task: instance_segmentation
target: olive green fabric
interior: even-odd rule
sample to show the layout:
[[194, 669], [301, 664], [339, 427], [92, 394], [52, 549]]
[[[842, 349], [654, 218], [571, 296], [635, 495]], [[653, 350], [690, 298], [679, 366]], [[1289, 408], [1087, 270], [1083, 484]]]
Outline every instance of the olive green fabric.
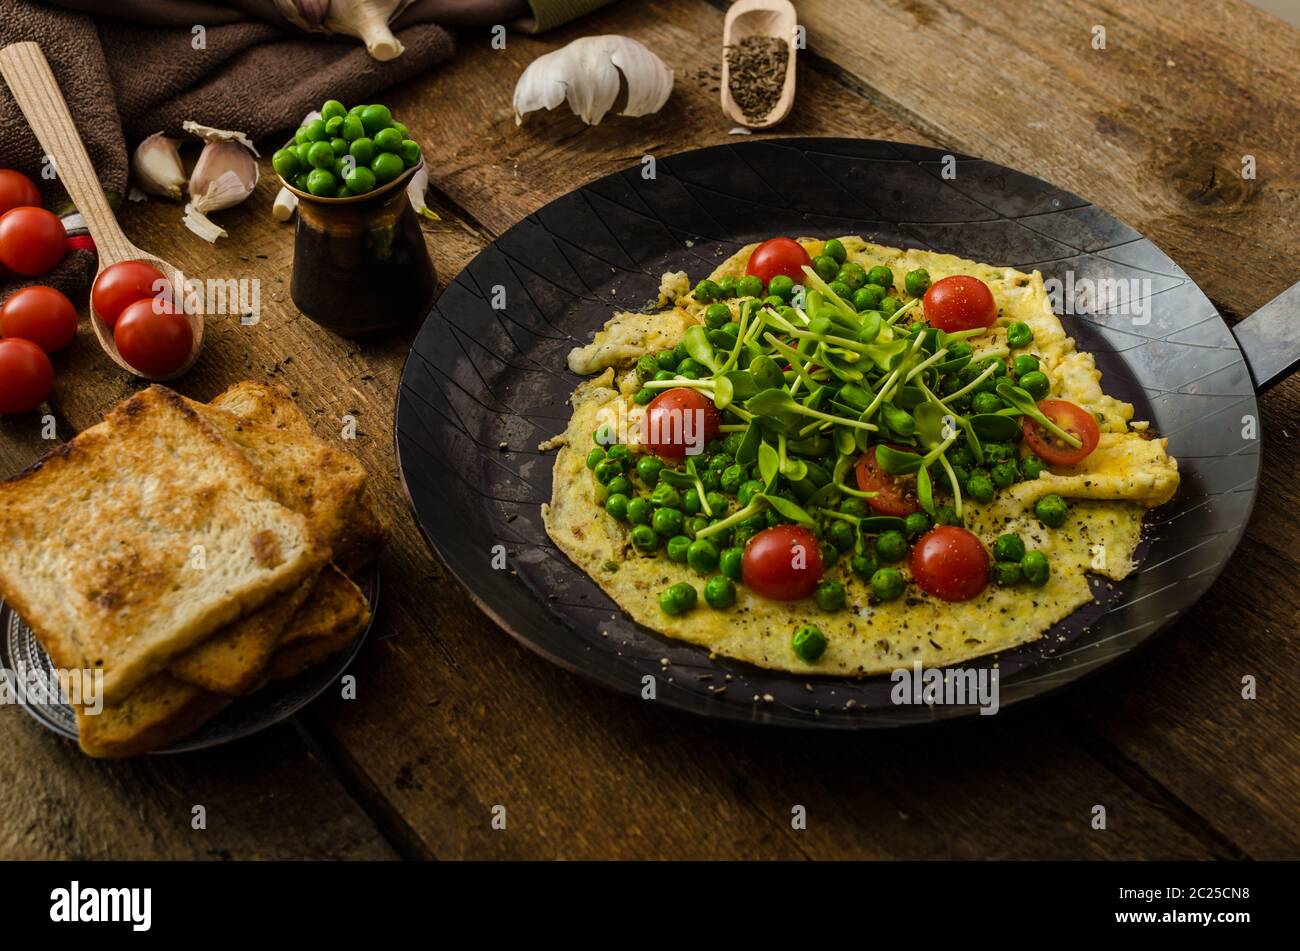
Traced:
[[609, 4], [613, 0], [527, 0], [533, 12], [534, 25], [531, 31], [539, 33], [576, 19]]

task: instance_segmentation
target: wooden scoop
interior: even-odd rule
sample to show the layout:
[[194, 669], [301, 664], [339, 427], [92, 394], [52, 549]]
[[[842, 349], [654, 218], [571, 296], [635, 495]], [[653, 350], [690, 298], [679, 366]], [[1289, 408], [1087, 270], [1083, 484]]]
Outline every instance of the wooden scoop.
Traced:
[[[793, 104], [796, 84], [796, 57], [795, 32], [797, 24], [796, 12], [790, 0], [739, 0], [728, 9], [724, 22], [723, 53], [720, 96], [723, 112], [739, 125], [756, 129], [768, 128], [783, 120], [788, 114]], [[726, 48], [739, 44], [741, 40], [754, 35], [775, 37], [787, 43], [789, 52], [782, 93], [768, 114], [757, 120], [747, 117], [732, 96], [727, 52]]]
[[203, 318], [191, 295], [187, 295], [184, 274], [167, 262], [134, 246], [126, 237], [110, 207], [54, 77], [38, 43], [24, 42], [9, 45], [0, 51], [0, 72], [37, 138], [54, 165], [59, 178], [84, 219], [98, 250], [99, 274], [118, 261], [143, 261], [157, 268], [172, 285], [172, 301], [181, 303], [192, 334], [192, 350], [180, 368], [165, 377], [147, 376], [134, 368], [120, 356], [111, 329], [90, 305], [91, 325], [103, 349], [120, 366], [132, 374], [151, 380], [171, 379], [187, 371], [196, 362], [202, 345]]

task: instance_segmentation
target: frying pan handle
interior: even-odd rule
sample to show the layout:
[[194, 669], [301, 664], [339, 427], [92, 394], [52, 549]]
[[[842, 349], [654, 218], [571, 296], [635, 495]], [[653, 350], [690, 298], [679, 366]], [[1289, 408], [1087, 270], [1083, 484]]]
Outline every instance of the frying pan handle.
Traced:
[[1245, 357], [1257, 392], [1262, 393], [1300, 368], [1300, 283], [1296, 283], [1252, 314], [1230, 328]]

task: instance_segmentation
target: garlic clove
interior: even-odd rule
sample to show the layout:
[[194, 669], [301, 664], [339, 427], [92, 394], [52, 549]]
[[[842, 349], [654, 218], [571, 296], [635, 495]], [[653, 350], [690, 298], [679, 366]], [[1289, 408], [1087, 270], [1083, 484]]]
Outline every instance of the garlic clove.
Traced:
[[194, 207], [204, 214], [237, 205], [247, 199], [256, 187], [259, 177], [258, 165], [246, 148], [235, 142], [208, 142], [201, 154], [190, 179], [188, 189]]
[[132, 157], [132, 168], [139, 186], [148, 193], [177, 200], [182, 197], [181, 188], [187, 183], [176, 142], [159, 132], [148, 137], [139, 144]]
[[348, 34], [362, 39], [372, 57], [380, 61], [388, 61], [401, 55], [405, 48], [391, 30], [389, 23], [410, 4], [413, 0], [331, 0], [324, 21], [325, 28], [330, 32]]
[[517, 82], [513, 99], [516, 123], [521, 125], [523, 114], [543, 108], [552, 110], [566, 99], [571, 110], [590, 125], [598, 124], [613, 105], [620, 91], [620, 71], [627, 85], [627, 103], [620, 115], [635, 117], [659, 111], [671, 94], [674, 78], [672, 70], [655, 54], [638, 41], [618, 34], [578, 38], [560, 49], [539, 57], [528, 66]]
[[286, 187], [282, 187], [279, 191], [273, 204], [272, 213], [274, 218], [279, 221], [287, 221], [294, 213], [298, 204], [298, 198]]
[[437, 214], [427, 207], [425, 195], [428, 185], [428, 176], [426, 167], [422, 163], [408, 184], [407, 189], [408, 199], [416, 213], [431, 220], [438, 221], [442, 219]]

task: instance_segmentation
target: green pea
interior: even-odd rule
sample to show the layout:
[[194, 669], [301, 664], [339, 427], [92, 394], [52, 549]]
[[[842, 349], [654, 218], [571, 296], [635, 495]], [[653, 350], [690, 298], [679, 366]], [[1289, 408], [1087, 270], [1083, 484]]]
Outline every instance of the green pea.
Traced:
[[1007, 329], [1007, 343], [1010, 348], [1017, 349], [1027, 346], [1033, 341], [1033, 332], [1027, 323], [1017, 321], [1009, 325]]
[[678, 362], [678, 358], [673, 350], [666, 350], [656, 354], [656, 359], [661, 369], [667, 371], [674, 371]]
[[1010, 586], [1017, 584], [1022, 580], [1022, 568], [1020, 562], [996, 562], [993, 566], [992, 571], [994, 579], [999, 585]]
[[923, 268], [916, 268], [905, 275], [904, 287], [908, 295], [915, 297], [922, 297], [928, 289], [931, 283], [931, 279], [927, 269]]
[[607, 491], [611, 494], [623, 494], [630, 497], [633, 491], [631, 482], [624, 475], [618, 475], [609, 481], [606, 487]]
[[706, 491], [706, 501], [713, 516], [718, 517], [726, 513], [729, 506], [727, 498], [719, 492], [713, 491]]
[[712, 329], [716, 329], [720, 328], [731, 321], [731, 312], [728, 306], [722, 303], [713, 303], [705, 310], [705, 321], [708, 327]]
[[762, 301], [767, 305], [779, 311], [785, 303], [782, 298], [774, 294], [770, 294]]
[[905, 533], [908, 538], [914, 538], [929, 530], [931, 526], [931, 521], [928, 515], [924, 512], [915, 512], [906, 516], [905, 523]]
[[620, 493], [616, 493], [610, 495], [606, 500], [605, 509], [608, 514], [618, 520], [625, 520], [627, 515], [628, 495]]
[[789, 276], [782, 274], [778, 274], [772, 278], [769, 284], [768, 291], [770, 296], [774, 296], [787, 303], [791, 300], [794, 291], [795, 283]]
[[[697, 537], [699, 533], [709, 526], [714, 521], [703, 515], [695, 515], [686, 519], [686, 533], [693, 539]], [[723, 539], [719, 538], [717, 542], [721, 543]]]
[[364, 127], [360, 119], [357, 116], [349, 115], [344, 118], [339, 127], [339, 135], [350, 143], [365, 137], [365, 132]]
[[702, 574], [713, 571], [718, 567], [720, 556], [718, 549], [714, 543], [707, 539], [698, 539], [692, 542], [688, 554], [688, 563], [693, 569]]
[[680, 362], [677, 369], [678, 375], [699, 374], [703, 371], [704, 367], [692, 358], [688, 358]]
[[347, 109], [341, 102], [335, 99], [329, 99], [323, 104], [320, 113], [323, 119], [328, 120], [335, 117], [341, 118], [347, 114]]
[[764, 491], [765, 487], [763, 483], [757, 480], [749, 480], [740, 486], [737, 495], [738, 500], [742, 506], [747, 505], [752, 501], [754, 496], [760, 492]]
[[907, 553], [908, 547], [907, 541], [902, 532], [892, 531], [883, 532], [876, 540], [876, 553], [882, 561], [889, 563], [901, 561]]
[[310, 170], [310, 165], [309, 158], [311, 145], [316, 144], [311, 142], [307, 142], [290, 147], [289, 150], [297, 156], [299, 164], [301, 170], [305, 172]]
[[739, 465], [731, 465], [724, 470], [721, 476], [720, 487], [723, 491], [732, 494], [736, 494], [746, 479], [747, 473], [746, 467]]
[[717, 299], [720, 294], [720, 290], [715, 282], [707, 279], [699, 281], [694, 289], [693, 293], [696, 300], [702, 303], [708, 303]]
[[308, 161], [311, 166], [317, 169], [333, 169], [336, 157], [334, 151], [328, 142], [324, 141], [313, 142], [308, 151]]
[[688, 536], [684, 535], [676, 535], [669, 538], [666, 547], [666, 552], [669, 559], [675, 562], [682, 563], [686, 563], [688, 551], [692, 542]]
[[970, 478], [973, 474], [966, 467], [951, 465], [952, 473], [959, 487], [965, 492]]
[[846, 601], [846, 595], [844, 585], [838, 581], [830, 580], [822, 580], [815, 588], [813, 597], [816, 604], [824, 611], [833, 612], [844, 609]]
[[1051, 528], [1060, 528], [1065, 524], [1069, 513], [1069, 506], [1061, 496], [1054, 494], [1048, 494], [1039, 499], [1035, 505], [1035, 515], [1043, 524]]
[[999, 488], [1006, 488], [1014, 484], [1019, 474], [1016, 464], [1010, 460], [994, 465], [990, 471], [990, 477], [994, 485]]
[[338, 186], [337, 181], [331, 171], [324, 168], [315, 168], [307, 176], [307, 190], [313, 195], [323, 197], [330, 197], [336, 194]]
[[965, 485], [965, 490], [972, 500], [981, 504], [987, 504], [992, 501], [995, 493], [995, 485], [989, 474], [982, 470], [971, 474]]
[[403, 139], [409, 139], [409, 129], [402, 122], [392, 121], [392, 128], [396, 129], [401, 135]]
[[740, 279], [737, 286], [737, 292], [740, 297], [758, 297], [762, 296], [764, 289], [763, 281], [755, 275], [747, 275]]
[[671, 586], [659, 594], [659, 606], [664, 613], [673, 616], [683, 614], [695, 607], [698, 596], [696, 589], [688, 583], [681, 582]]
[[794, 654], [801, 660], [807, 663], [812, 663], [818, 660], [824, 653], [828, 644], [827, 637], [814, 625], [803, 625], [794, 632], [791, 643]]
[[880, 601], [892, 601], [903, 595], [906, 585], [903, 575], [898, 569], [890, 567], [884, 567], [877, 570], [871, 577], [871, 586], [873, 595]]
[[633, 402], [637, 405], [645, 406], [652, 402], [657, 395], [655, 391], [646, 388], [642, 388], [635, 393], [633, 397]]
[[750, 539], [757, 533], [758, 529], [743, 524], [734, 529], [732, 540], [733, 544], [743, 549]]
[[736, 587], [731, 579], [721, 575], [710, 578], [704, 585], [704, 597], [709, 606], [717, 610], [723, 610], [732, 606], [736, 600]]
[[392, 122], [390, 110], [385, 106], [380, 104], [372, 104], [364, 107], [359, 114], [367, 135], [373, 136], [380, 131], [390, 126]]
[[1047, 581], [1050, 574], [1050, 568], [1047, 557], [1040, 551], [1031, 551], [1026, 553], [1020, 565], [1024, 580], [1036, 587], [1042, 587]]
[[946, 456], [950, 463], [955, 466], [961, 466], [969, 468], [974, 464], [973, 454], [967, 445], [963, 441], [953, 446], [947, 450]]
[[964, 341], [958, 341], [948, 345], [949, 355], [950, 360], [962, 359], [972, 356], [973, 350], [970, 344]]
[[1014, 460], [1016, 453], [1015, 448], [1010, 443], [1000, 442], [987, 442], [982, 445], [985, 458], [988, 462], [995, 463]]
[[681, 509], [684, 514], [689, 515], [694, 515], [699, 514], [702, 509], [701, 500], [698, 491], [693, 488], [688, 488], [682, 494], [682, 502]]
[[651, 526], [659, 535], [670, 536], [682, 533], [685, 518], [680, 510], [673, 508], [657, 508], [651, 519]]
[[329, 118], [325, 119], [327, 136], [332, 137], [339, 136], [343, 120], [343, 116], [334, 116]]
[[336, 160], [348, 154], [348, 143], [343, 139], [339, 137], [329, 139], [330, 146]]
[[730, 299], [736, 296], [738, 282], [737, 278], [731, 275], [725, 275], [716, 282], [718, 286], [721, 299]]
[[390, 153], [382, 153], [375, 156], [371, 164], [371, 168], [379, 184], [385, 184], [399, 177], [403, 172], [405, 167], [400, 157]]
[[707, 469], [699, 475], [701, 483], [707, 494], [711, 495], [720, 489], [720, 472], [716, 470]]
[[825, 527], [826, 538], [839, 552], [846, 552], [853, 547], [856, 541], [856, 533], [850, 523], [835, 518]]
[[719, 560], [719, 570], [727, 577], [734, 580], [741, 580], [743, 572], [743, 547], [728, 547], [721, 552]]
[[348, 111], [348, 115], [359, 117], [365, 106], [364, 104], [360, 104], [352, 106]]
[[999, 409], [1003, 408], [1003, 402], [995, 393], [976, 393], [972, 400], [972, 411], [977, 414], [987, 414], [996, 413]]
[[358, 164], [345, 174], [345, 178], [348, 188], [357, 194], [364, 194], [376, 188], [376, 178], [371, 170]]
[[828, 283], [829, 290], [842, 300], [849, 301], [852, 299], [853, 290], [841, 280], [837, 279]]
[[594, 470], [606, 457], [606, 451], [602, 448], [598, 446], [591, 449], [586, 459], [586, 467], [590, 470]]
[[677, 488], [663, 481], [656, 486], [650, 497], [651, 504], [657, 508], [662, 507], [673, 509], [681, 509], [681, 496]]
[[814, 271], [820, 279], [828, 283], [835, 280], [840, 270], [840, 262], [828, 255], [823, 254], [814, 259], [812, 264]]
[[1015, 357], [1012, 362], [1012, 372], [1015, 376], [1020, 377], [1038, 370], [1039, 366], [1039, 361], [1034, 355], [1028, 354], [1022, 354]]
[[350, 141], [349, 153], [359, 166], [370, 166], [377, 154], [373, 140], [364, 137]]
[[411, 139], [403, 139], [396, 151], [403, 163], [405, 167], [409, 168], [419, 164], [421, 157], [421, 150], [419, 145]]
[[652, 512], [652, 506], [646, 498], [640, 496], [628, 499], [627, 514], [628, 521], [634, 524], [648, 526]]
[[870, 515], [870, 511], [869, 507], [864, 500], [853, 497], [846, 497], [839, 505], [838, 510], [842, 513], [857, 518], [863, 518]]
[[1033, 371], [1020, 377], [1019, 386], [1025, 390], [1036, 400], [1041, 400], [1047, 396], [1051, 385], [1046, 375], [1040, 371]]
[[876, 284], [888, 290], [894, 289], [895, 284], [895, 280], [891, 269], [884, 266], [877, 266], [870, 269], [866, 276], [869, 283]]
[[654, 375], [660, 369], [654, 356], [649, 354], [644, 354], [637, 360], [636, 367], [638, 377], [643, 383], [653, 379]]
[[856, 310], [860, 312], [875, 310], [879, 307], [884, 297], [884, 289], [872, 284], [867, 284], [853, 293], [853, 304]]
[[872, 576], [879, 567], [873, 555], [869, 551], [861, 554], [854, 553], [849, 562], [851, 572], [861, 580], [869, 583]]
[[839, 295], [845, 298], [851, 300], [854, 292], [863, 287], [867, 282], [861, 268], [851, 263], [840, 268], [835, 277], [835, 282], [843, 285], [848, 288], [849, 293]]
[[950, 505], [936, 507], [935, 518], [935, 523], [939, 525], [950, 525], [961, 526], [963, 523], [963, 519], [957, 515], [955, 508]]
[[400, 132], [390, 127], [382, 129], [374, 134], [373, 139], [375, 146], [379, 151], [387, 153], [396, 153], [403, 140]]
[[1022, 477], [1025, 480], [1033, 480], [1039, 477], [1046, 467], [1042, 460], [1036, 456], [1030, 455], [1021, 460], [1019, 464]]
[[833, 259], [838, 263], [842, 264], [846, 259], [847, 254], [844, 246], [840, 240], [836, 238], [826, 240], [823, 245], [822, 254]]
[[325, 121], [322, 119], [317, 119], [307, 123], [304, 127], [304, 141], [309, 142], [316, 142], [325, 141], [328, 137]]
[[277, 174], [288, 181], [302, 169], [296, 153], [287, 148], [281, 148], [274, 153], [272, 159], [272, 165]]
[[597, 463], [593, 470], [597, 482], [603, 485], [607, 485], [615, 478], [622, 474], [622, 465], [615, 459], [607, 458]]
[[1014, 534], [1008, 533], [999, 536], [995, 541], [993, 547], [993, 552], [995, 560], [1003, 562], [1012, 562], [1019, 563], [1023, 558], [1026, 551], [1025, 546], [1021, 538]]
[[655, 551], [659, 543], [659, 535], [648, 525], [640, 524], [635, 526], [630, 535], [631, 542], [637, 550], [647, 553]]
[[295, 144], [299, 144], [310, 143], [310, 139], [308, 139], [308, 127], [304, 123], [295, 133], [293, 140]]
[[625, 465], [630, 465], [632, 453], [630, 447], [625, 444], [615, 442], [613, 445], [610, 445], [607, 451], [608, 458], [616, 460]]

